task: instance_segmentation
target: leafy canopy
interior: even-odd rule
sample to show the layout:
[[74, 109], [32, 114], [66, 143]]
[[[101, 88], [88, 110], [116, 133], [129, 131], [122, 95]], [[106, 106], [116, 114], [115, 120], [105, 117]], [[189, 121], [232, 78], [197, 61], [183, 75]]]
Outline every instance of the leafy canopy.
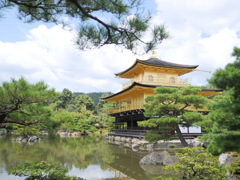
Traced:
[[49, 106], [49, 104], [54, 98], [56, 94], [54, 89], [48, 89], [48, 85], [41, 81], [35, 84], [31, 84], [24, 79], [23, 77], [18, 80], [12, 78], [10, 82], [3, 82], [0, 88], [0, 123], [14, 123], [22, 125], [30, 125], [38, 123], [42, 123], [48, 121], [52, 114], [52, 110]]
[[205, 152], [206, 151], [202, 148], [198, 147], [193, 147], [195, 148], [183, 148], [180, 153], [176, 153], [177, 159], [178, 157], [178, 162], [174, 163], [173, 165], [169, 165], [163, 168], [163, 170], [172, 170], [180, 174], [178, 175], [173, 175], [167, 178], [166, 177], [162, 178], [163, 177], [154, 178], [154, 180], [182, 180], [180, 179], [189, 180], [202, 180], [200, 179], [209, 180], [215, 180], [219, 179], [224, 180], [228, 180], [225, 170], [220, 168], [218, 160], [210, 154]]
[[240, 48], [234, 47], [232, 55], [237, 59], [232, 63], [227, 64], [224, 69], [218, 69], [209, 80], [209, 83], [218, 88], [219, 88], [225, 91], [222, 94], [217, 96], [213, 99], [215, 102], [209, 108], [213, 110], [208, 117], [210, 121], [212, 121], [213, 126], [210, 132], [202, 137], [202, 139], [207, 141], [211, 141], [211, 143], [208, 147], [208, 151], [214, 154], [217, 154], [228, 151], [240, 151], [240, 144], [239, 140], [240, 136], [240, 93], [239, 95], [240, 89], [240, 63], [239, 59], [240, 55]]
[[[202, 114], [195, 111], [188, 111], [187, 108], [193, 108], [196, 110], [204, 107], [208, 100], [204, 97], [197, 94], [202, 89], [198, 88], [200, 87], [190, 86], [179, 88], [167, 87], [157, 87], [154, 91], [156, 95], [152, 96], [148, 96], [145, 100], [147, 104], [144, 104], [145, 110], [144, 116], [151, 118], [146, 121], [138, 122], [139, 126], [148, 127], [156, 127], [156, 131], [159, 131], [159, 135], [152, 139], [151, 135], [148, 138], [148, 135], [146, 137], [147, 140], [155, 141], [160, 140], [154, 138], [160, 138], [164, 132], [167, 138], [168, 135], [174, 134], [175, 129], [179, 138], [184, 146], [188, 146], [188, 145], [183, 137], [178, 125], [180, 124], [184, 127], [188, 127], [192, 126], [196, 123], [204, 120], [204, 116]], [[149, 134], [153, 134], [150, 130]], [[168, 127], [168, 130], [165, 128]]]
[[16, 175], [21, 177], [22, 176], [29, 176], [24, 180], [55, 180], [59, 179], [64, 180], [85, 180], [82, 178], [73, 176], [71, 177], [64, 175], [68, 172], [67, 168], [60, 166], [50, 162], [40, 161], [41, 162], [25, 163], [21, 164], [17, 166], [13, 169], [8, 172], [10, 174]]
[[75, 19], [79, 24], [75, 39], [76, 44], [80, 50], [84, 50], [88, 49], [99, 48], [105, 45], [112, 44], [116, 45], [118, 47], [128, 49], [137, 54], [144, 54], [156, 48], [156, 45], [161, 43], [165, 39], [169, 37], [169, 33], [166, 30], [164, 25], [152, 25], [151, 22], [153, 16], [150, 12], [146, 13], [143, 0], [68, 0], [4, 0], [0, 2], [0, 12], [7, 8], [15, 6], [18, 8], [18, 17], [25, 22], [29, 23], [30, 22], [39, 21], [66, 24], [63, 20], [67, 17], [70, 19]]

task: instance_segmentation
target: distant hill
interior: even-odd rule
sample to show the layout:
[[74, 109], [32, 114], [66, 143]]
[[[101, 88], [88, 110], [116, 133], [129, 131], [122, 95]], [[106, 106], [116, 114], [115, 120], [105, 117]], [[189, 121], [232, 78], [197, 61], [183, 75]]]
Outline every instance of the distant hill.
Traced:
[[114, 93], [110, 92], [94, 92], [88, 93], [78, 92], [74, 92], [74, 93], [76, 96], [84, 94], [86, 94], [92, 98], [94, 102], [95, 106], [97, 106], [99, 102], [99, 98], [104, 94], [109, 94], [110, 95]]

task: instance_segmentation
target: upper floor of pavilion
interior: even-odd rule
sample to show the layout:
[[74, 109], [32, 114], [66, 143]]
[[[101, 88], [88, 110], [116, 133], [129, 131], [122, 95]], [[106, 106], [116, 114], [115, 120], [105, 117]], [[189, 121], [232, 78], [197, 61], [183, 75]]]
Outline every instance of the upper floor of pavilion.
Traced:
[[136, 59], [133, 65], [125, 70], [119, 73], [115, 73], [116, 77], [130, 79], [128, 82], [123, 84], [122, 88], [123, 90], [129, 87], [130, 86], [135, 82], [143, 84], [154, 85], [170, 86], [179, 87], [188, 86], [188, 79], [180, 79], [179, 76], [186, 74], [195, 70], [198, 66], [199, 65], [189, 65], [173, 63], [161, 60], [159, 60], [156, 56], [152, 56], [147, 60], [142, 60]]

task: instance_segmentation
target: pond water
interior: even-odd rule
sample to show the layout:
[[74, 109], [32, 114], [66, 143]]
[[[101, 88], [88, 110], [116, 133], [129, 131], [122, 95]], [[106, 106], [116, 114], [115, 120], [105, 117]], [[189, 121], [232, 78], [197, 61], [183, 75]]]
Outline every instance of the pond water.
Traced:
[[64, 138], [56, 137], [52, 138], [45, 136], [42, 142], [35, 142], [32, 146], [28, 143], [20, 143], [11, 141], [12, 135], [7, 135], [9, 136], [0, 137], [0, 180], [24, 180], [26, 177], [19, 177], [7, 174], [7, 171], [24, 162], [29, 162], [42, 161], [53, 162], [68, 168], [68, 175], [73, 175], [84, 178], [88, 180], [135, 180], [149, 180], [154, 177], [159, 176], [159, 174], [165, 174], [165, 172], [161, 171], [161, 167], [141, 167], [139, 164], [139, 160], [145, 155], [150, 153], [146, 150], [134, 152], [130, 147], [123, 147], [102, 140], [102, 137], [90, 136], [91, 137]]

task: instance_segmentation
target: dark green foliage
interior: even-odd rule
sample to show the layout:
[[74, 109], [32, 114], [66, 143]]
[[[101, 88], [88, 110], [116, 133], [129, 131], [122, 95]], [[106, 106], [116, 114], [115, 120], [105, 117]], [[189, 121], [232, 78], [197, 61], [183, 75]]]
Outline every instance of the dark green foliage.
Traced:
[[236, 47], [235, 46], [231, 55], [234, 57], [236, 57], [236, 61], [237, 59], [239, 62], [240, 58], [240, 48]]
[[[176, 129], [176, 131], [178, 136], [184, 146], [188, 146], [188, 145], [183, 137], [178, 125], [181, 123], [181, 126], [185, 127], [189, 127], [194, 125], [195, 123], [203, 121], [206, 118], [200, 113], [187, 111], [186, 108], [192, 107], [196, 109], [202, 108], [208, 102], [207, 98], [198, 95], [198, 93], [201, 89], [198, 87], [190, 86], [180, 88], [166, 87], [157, 87], [154, 91], [156, 95], [154, 96], [149, 96], [145, 99], [146, 103], [145, 105], [144, 103], [145, 111], [144, 115], [150, 118], [150, 120], [138, 122], [139, 126], [146, 127], [156, 127], [160, 131], [167, 127], [170, 128], [166, 132], [164, 136], [161, 137], [165, 139], [165, 138], [169, 137], [167, 135], [171, 136]], [[154, 134], [154, 132], [149, 131], [149, 135], [145, 137], [153, 142], [154, 138], [150, 136]], [[157, 138], [160, 136], [153, 135]], [[155, 139], [156, 141], [160, 139]]]
[[104, 95], [105, 97], [106, 93], [108, 95], [114, 94], [110, 92], [97, 92], [85, 93], [79, 92], [75, 92], [73, 93], [77, 96], [80, 95], [85, 94], [92, 98], [92, 99], [94, 103], [95, 107], [97, 107], [99, 102], [100, 102], [100, 99], [98, 99]]
[[[92, 99], [89, 95], [91, 94], [96, 97], [98, 97], [98, 101], [99, 101], [99, 97], [97, 96], [104, 94], [100, 92], [98, 93], [90, 93], [86, 94], [82, 93], [73, 93], [75, 94], [67, 93], [61, 93], [60, 95], [52, 105], [55, 110], [57, 110], [54, 115], [53, 120], [55, 126], [54, 128], [58, 130], [64, 131], [75, 132], [73, 131], [88, 132], [96, 132], [96, 130], [109, 127], [112, 124], [113, 118], [108, 116], [108, 108], [109, 110], [107, 103], [106, 106], [104, 101], [104, 106], [96, 108]], [[68, 99], [65, 108], [56, 108], [59, 107], [57, 103], [64, 99]], [[64, 96], [67, 94], [71, 94], [71, 96]], [[73, 97], [71, 98], [66, 98], [68, 97]], [[62, 104], [64, 103], [60, 103], [58, 104]]]
[[193, 148], [183, 148], [180, 153], [176, 153], [177, 159], [178, 157], [178, 162], [174, 163], [173, 165], [169, 165], [163, 168], [163, 170], [172, 170], [178, 173], [178, 175], [170, 175], [170, 177], [166, 178], [167, 177], [161, 178], [163, 177], [154, 178], [154, 180], [202, 180], [200, 179], [209, 180], [228, 180], [225, 170], [219, 167], [219, 163], [217, 159], [210, 154], [205, 152], [203, 148], [195, 147]]
[[211, 134], [207, 136], [210, 136], [212, 137], [208, 138], [211, 139], [211, 142], [207, 149], [207, 151], [211, 153], [216, 155], [220, 154], [224, 152], [229, 152], [233, 151], [240, 152], [240, 135], [236, 135], [220, 134], [212, 134], [212, 136], [211, 136]]
[[[8, 0], [0, 1], [0, 10], [4, 10], [6, 8], [14, 6], [18, 8], [18, 18], [28, 23], [36, 21], [59, 23], [66, 25], [66, 22], [62, 21], [66, 16], [70, 20], [75, 19], [79, 25], [77, 34], [76, 32], [75, 42], [80, 50], [99, 48], [105, 45], [112, 44], [130, 50], [134, 53], [139, 54], [143, 54], [152, 50], [165, 39], [169, 37], [169, 33], [165, 29], [163, 25], [155, 25], [151, 27], [152, 15], [148, 12], [144, 12], [145, 6], [142, 0], [99, 0], [95, 1], [85, 0]], [[148, 38], [146, 40], [146, 34], [149, 34]]]
[[176, 136], [175, 135], [171, 133], [172, 127], [160, 127], [156, 130], [150, 130], [146, 133], [148, 134], [144, 136], [144, 140], [145, 139], [150, 142], [156, 142], [161, 139], [161, 140], [168, 141], [175, 139], [176, 139]]
[[7, 173], [22, 177], [23, 176], [29, 176], [24, 180], [84, 180], [83, 178], [66, 176], [65, 174], [68, 172], [67, 168], [65, 168], [61, 166], [55, 165], [54, 163], [42, 161], [40, 162], [28, 163], [24, 163], [17, 166], [12, 170]]
[[57, 99], [59, 100], [56, 101], [57, 107], [57, 108], [61, 108], [66, 109], [69, 104], [70, 104], [71, 100], [73, 100], [75, 97], [73, 93], [69, 90], [66, 88], [64, 88], [62, 92]]
[[76, 96], [76, 97], [72, 103], [73, 104], [76, 106], [76, 111], [80, 111], [80, 109], [84, 106], [85, 106], [87, 110], [94, 111], [95, 111], [95, 108], [94, 103], [92, 99], [92, 98], [85, 94], [81, 95]]
[[2, 86], [0, 86], [0, 123], [14, 123], [22, 125], [30, 125], [34, 124], [41, 123], [48, 121], [52, 114], [52, 110], [49, 106], [49, 103], [54, 99], [56, 94], [54, 89], [48, 89], [48, 87], [45, 83], [41, 81], [35, 84], [31, 84], [23, 78], [18, 79], [20, 80], [11, 79], [11, 82], [3, 82]]
[[203, 139], [211, 142], [207, 150], [212, 153], [217, 154], [228, 151], [239, 151], [240, 123], [240, 80], [239, 82], [240, 76], [240, 66], [239, 55], [240, 49], [235, 46], [232, 55], [236, 57], [236, 61], [232, 63], [227, 64], [224, 69], [218, 69], [209, 80], [209, 82], [216, 87], [225, 90], [221, 95], [215, 96], [212, 100], [215, 102], [208, 107], [214, 111], [209, 114], [208, 119], [213, 122], [212, 129], [209, 134], [204, 135], [202, 138]]
[[240, 84], [238, 81], [239, 78], [240, 80], [240, 61], [235, 61], [235, 62], [227, 64], [224, 69], [218, 69], [209, 80], [209, 82], [218, 88], [225, 90], [230, 90], [234, 98], [234, 99], [238, 100], [238, 99], [240, 96], [240, 94], [238, 93], [240, 90]]

